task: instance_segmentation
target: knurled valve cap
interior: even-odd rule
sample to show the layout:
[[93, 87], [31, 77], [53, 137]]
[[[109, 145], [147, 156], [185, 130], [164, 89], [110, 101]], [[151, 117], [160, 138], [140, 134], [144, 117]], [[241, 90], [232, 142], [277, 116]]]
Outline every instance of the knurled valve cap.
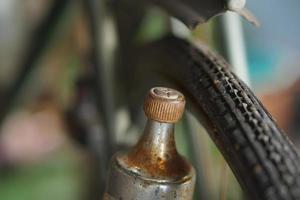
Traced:
[[144, 109], [146, 116], [150, 119], [161, 122], [170, 123], [175, 123], [180, 120], [184, 112], [185, 103], [185, 99], [182, 93], [181, 93], [176, 90], [168, 88], [162, 87], [155, 87], [151, 89], [150, 90], [146, 96], [144, 103]]
[[126, 152], [119, 152], [112, 158], [104, 199], [111, 200], [122, 199], [127, 200], [131, 199], [140, 200], [192, 200], [195, 185], [196, 177], [195, 171], [192, 165], [183, 157], [179, 154], [176, 148], [175, 137], [175, 123], [181, 118], [184, 111], [185, 101], [184, 96], [179, 92], [175, 90], [162, 87], [155, 87], [148, 92], [145, 98], [144, 109], [148, 119], [144, 129], [143, 134], [135, 146]]

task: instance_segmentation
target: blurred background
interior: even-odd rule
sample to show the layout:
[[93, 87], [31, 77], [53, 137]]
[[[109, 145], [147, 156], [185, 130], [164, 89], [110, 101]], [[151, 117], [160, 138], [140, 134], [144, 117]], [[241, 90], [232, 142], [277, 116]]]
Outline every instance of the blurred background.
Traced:
[[[112, 5], [104, 5], [96, 1], [86, 1], [91, 3], [83, 3], [79, 1], [57, 0], [0, 0], [0, 176], [0, 200], [26, 200], [51, 199], [62, 200], [101, 199], [100, 195], [103, 190], [107, 164], [112, 154], [119, 149], [125, 149], [134, 144], [142, 130], [143, 125], [133, 125], [125, 104], [119, 88], [123, 84], [115, 80], [122, 75], [117, 69], [118, 62], [115, 56], [123, 44], [118, 43], [116, 25], [113, 20], [114, 16], [107, 7]], [[299, 0], [271, 1], [248, 0], [247, 6], [256, 16], [262, 25], [258, 28], [236, 16], [242, 25], [246, 65], [247, 82], [283, 129], [298, 146], [300, 146], [300, 43], [299, 37], [300, 4]], [[185, 133], [188, 129], [184, 122], [178, 125], [176, 136], [180, 152], [197, 163], [198, 177], [196, 199], [242, 199], [243, 195], [233, 176], [214, 145], [205, 133], [198, 135], [200, 145], [198, 154], [192, 155]], [[147, 11], [138, 30], [136, 43], [140, 43], [158, 38], [165, 34], [170, 20], [166, 13], [154, 6]], [[174, 31], [180, 35], [187, 35], [207, 44], [212, 48], [222, 53], [218, 46], [221, 15], [208, 22], [199, 26], [191, 33], [177, 20], [171, 19]], [[202, 129], [192, 117], [187, 115], [193, 129]], [[130, 105], [140, 110], [142, 105]], [[107, 141], [113, 141], [116, 147]]]

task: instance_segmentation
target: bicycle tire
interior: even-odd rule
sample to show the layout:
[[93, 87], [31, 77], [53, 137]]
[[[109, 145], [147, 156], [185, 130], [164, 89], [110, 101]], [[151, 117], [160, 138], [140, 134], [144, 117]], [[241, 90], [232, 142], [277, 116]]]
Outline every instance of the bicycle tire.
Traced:
[[[300, 159], [297, 150], [284, 133], [280, 130], [271, 116], [249, 88], [231, 71], [228, 63], [218, 55], [203, 46], [194, 46], [190, 43], [172, 36], [169, 36], [156, 43], [150, 52], [148, 48], [147, 55], [150, 58], [156, 58], [156, 65], [150, 70], [158, 71], [177, 86], [185, 95], [188, 100], [188, 106], [193, 105], [193, 111], [201, 122], [205, 121], [204, 125], [232, 170], [249, 199], [276, 200], [300, 199]], [[149, 64], [154, 59], [150, 59]]]

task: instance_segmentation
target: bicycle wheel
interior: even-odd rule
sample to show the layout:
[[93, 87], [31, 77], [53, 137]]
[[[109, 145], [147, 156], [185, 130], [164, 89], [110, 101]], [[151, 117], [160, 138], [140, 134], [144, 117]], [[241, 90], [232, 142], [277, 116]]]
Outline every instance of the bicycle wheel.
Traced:
[[191, 110], [204, 125], [226, 160], [249, 199], [300, 199], [300, 160], [296, 149], [287, 137], [277, 126], [271, 116], [247, 86], [241, 81], [231, 72], [228, 64], [224, 59], [212, 52], [203, 46], [196, 47], [181, 39], [171, 36], [163, 39], [148, 46], [146, 51], [139, 50], [140, 56], [136, 55], [135, 59], [139, 59], [147, 67], [142, 69], [145, 75], [142, 79], [154, 80], [153, 74], [158, 73], [166, 78], [185, 94], [188, 100], [188, 106]]

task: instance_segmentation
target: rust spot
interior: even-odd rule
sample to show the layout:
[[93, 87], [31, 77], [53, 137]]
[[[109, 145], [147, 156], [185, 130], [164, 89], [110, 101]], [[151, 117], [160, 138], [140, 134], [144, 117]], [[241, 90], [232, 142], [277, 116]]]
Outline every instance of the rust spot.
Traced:
[[140, 169], [143, 174], [147, 174], [150, 178], [165, 179], [169, 179], [176, 180], [181, 178], [187, 175], [191, 171], [191, 167], [185, 159], [181, 156], [178, 153], [175, 146], [175, 142], [171, 140], [167, 146], [169, 152], [162, 157], [161, 158], [157, 152], [157, 149], [150, 148], [146, 148], [142, 141], [138, 143], [136, 147], [127, 155], [123, 156], [123, 160], [128, 167], [132, 167]]

